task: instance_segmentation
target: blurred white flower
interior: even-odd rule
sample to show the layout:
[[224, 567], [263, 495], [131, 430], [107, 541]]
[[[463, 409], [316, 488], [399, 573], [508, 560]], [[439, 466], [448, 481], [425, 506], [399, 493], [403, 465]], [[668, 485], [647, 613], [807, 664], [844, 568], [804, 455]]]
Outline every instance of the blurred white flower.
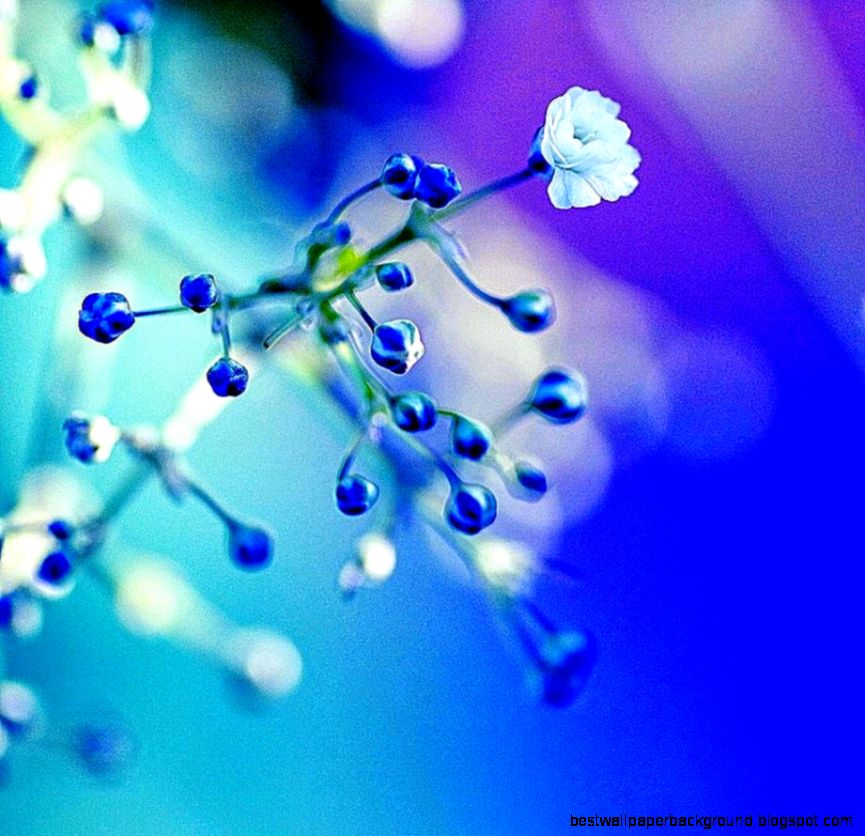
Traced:
[[640, 154], [628, 143], [631, 133], [629, 125], [617, 118], [621, 105], [595, 91], [589, 91], [576, 85], [548, 105], [540, 152], [553, 169], [553, 175], [548, 187], [549, 198], [556, 208], [586, 207], [597, 204], [602, 200], [614, 201], [633, 192], [639, 182], [633, 174], [640, 162]]

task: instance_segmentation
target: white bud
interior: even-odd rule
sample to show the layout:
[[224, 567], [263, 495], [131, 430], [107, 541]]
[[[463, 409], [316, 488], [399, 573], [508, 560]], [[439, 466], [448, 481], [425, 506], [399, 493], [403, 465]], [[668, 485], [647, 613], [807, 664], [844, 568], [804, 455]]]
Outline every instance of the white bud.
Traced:
[[396, 551], [392, 541], [379, 533], [369, 533], [360, 538], [357, 542], [358, 553], [361, 567], [366, 577], [371, 580], [380, 582], [390, 578], [396, 566]]
[[[85, 226], [93, 223], [101, 217], [104, 206], [104, 200], [102, 191], [99, 185], [88, 178], [77, 177], [70, 180], [63, 189], [62, 198], [65, 207], [76, 221]], [[2, 203], [0, 203], [0, 212], [2, 212]]]

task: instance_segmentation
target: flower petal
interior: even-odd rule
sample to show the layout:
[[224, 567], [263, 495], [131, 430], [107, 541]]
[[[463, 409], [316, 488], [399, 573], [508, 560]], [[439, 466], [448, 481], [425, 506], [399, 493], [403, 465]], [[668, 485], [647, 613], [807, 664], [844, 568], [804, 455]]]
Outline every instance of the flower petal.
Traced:
[[560, 169], [556, 169], [548, 187], [548, 194], [554, 207], [559, 209], [580, 208], [598, 204], [600, 200], [599, 196], [583, 178], [578, 173]]

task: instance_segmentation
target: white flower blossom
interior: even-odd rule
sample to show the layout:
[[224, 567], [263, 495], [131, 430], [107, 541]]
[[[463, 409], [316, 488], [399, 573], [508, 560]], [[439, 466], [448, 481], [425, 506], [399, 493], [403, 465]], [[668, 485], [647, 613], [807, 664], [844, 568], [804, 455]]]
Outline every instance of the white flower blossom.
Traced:
[[631, 133], [629, 126], [618, 118], [620, 105], [596, 91], [591, 92], [575, 85], [548, 105], [540, 152], [553, 170], [547, 193], [556, 208], [584, 207], [598, 204], [601, 200], [614, 201], [633, 192], [639, 183], [633, 173], [641, 161], [636, 149], [628, 143]]

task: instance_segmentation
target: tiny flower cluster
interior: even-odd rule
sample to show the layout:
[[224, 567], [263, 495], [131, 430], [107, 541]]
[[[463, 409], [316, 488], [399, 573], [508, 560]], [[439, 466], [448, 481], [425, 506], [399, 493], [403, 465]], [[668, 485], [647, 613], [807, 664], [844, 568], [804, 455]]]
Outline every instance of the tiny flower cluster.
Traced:
[[64, 422], [65, 444], [70, 456], [86, 464], [106, 462], [118, 442], [135, 457], [149, 466], [171, 496], [177, 500], [188, 495], [197, 499], [226, 526], [229, 554], [234, 563], [244, 569], [253, 570], [262, 568], [270, 562], [272, 555], [272, 538], [263, 528], [243, 523], [223, 508], [205, 488], [195, 480], [176, 451], [160, 441], [158, 433], [151, 428], [124, 431], [116, 427], [104, 416], [88, 416], [75, 413]]
[[149, 114], [150, 106], [146, 91], [149, 73], [149, 33], [154, 12], [151, 0], [110, 0], [82, 19], [79, 29], [79, 64], [86, 86], [87, 102], [74, 113], [64, 114], [51, 107], [48, 83], [14, 53], [18, 9], [16, 2], [6, 2], [0, 17], [0, 113], [31, 149], [19, 185], [16, 189], [0, 189], [0, 290], [25, 293], [46, 274], [47, 266], [42, 244], [44, 232], [65, 213], [84, 225], [94, 222], [102, 212], [102, 194], [98, 184], [75, 174], [82, 151], [102, 129], [115, 124], [128, 131], [138, 130]]
[[[256, 703], [285, 696], [299, 683], [302, 664], [298, 651], [288, 639], [269, 629], [234, 626], [166, 561], [140, 555], [129, 560], [130, 547], [122, 549], [127, 559], [117, 565], [105, 560], [108, 535], [116, 526], [116, 519], [150, 478], [158, 478], [174, 497], [192, 494], [225, 522], [230, 553], [237, 566], [255, 570], [270, 558], [271, 540], [264, 530], [241, 522], [227, 513], [185, 471], [177, 454], [157, 442], [155, 432], [146, 429], [121, 434], [104, 419], [91, 421], [77, 416], [66, 428], [72, 454], [86, 462], [104, 461], [118, 443], [129, 448], [134, 461], [128, 476], [103, 503], [68, 472], [50, 468], [33, 470], [25, 480], [17, 506], [0, 523], [0, 633], [19, 640], [32, 638], [41, 629], [43, 604], [71, 593], [79, 575], [89, 574], [99, 580], [98, 588], [110, 594], [121, 622], [132, 632], [163, 637], [216, 662], [235, 693]], [[81, 746], [77, 750], [87, 769], [100, 774], [108, 770], [110, 730], [96, 724], [81, 728], [75, 738]]]
[[[588, 632], [560, 630], [533, 604], [522, 580], [551, 566], [535, 558], [523, 560], [510, 544], [493, 551], [471, 538], [493, 525], [498, 515], [497, 497], [486, 485], [461, 478], [460, 462], [478, 462], [500, 476], [514, 497], [534, 502], [549, 490], [545, 472], [530, 460], [512, 458], [500, 448], [504, 435], [520, 419], [534, 414], [554, 425], [569, 425], [584, 415], [588, 388], [580, 373], [551, 367], [538, 376], [525, 397], [491, 426], [458, 411], [441, 407], [431, 393], [415, 390], [396, 392], [388, 376], [406, 376], [426, 353], [419, 326], [407, 317], [378, 322], [359, 296], [375, 287], [389, 295], [408, 291], [417, 284], [412, 268], [392, 255], [413, 241], [426, 244], [470, 295], [499, 311], [516, 331], [533, 334], [547, 330], [557, 318], [553, 298], [545, 288], [529, 288], [507, 297], [483, 289], [469, 273], [462, 247], [444, 222], [491, 196], [536, 177], [549, 182], [550, 199], [556, 207], [583, 206], [628, 195], [637, 186], [633, 174], [640, 157], [627, 142], [631, 131], [617, 118], [619, 106], [595, 92], [574, 87], [548, 107], [546, 124], [535, 134], [524, 169], [465, 195], [452, 168], [401, 152], [388, 157], [377, 177], [345, 197], [297, 246], [293, 269], [261, 281], [249, 293], [228, 293], [210, 273], [189, 274], [180, 281], [178, 305], [134, 311], [124, 294], [98, 291], [83, 298], [78, 323], [81, 334], [99, 343], [112, 343], [144, 317], [178, 313], [211, 314], [211, 332], [221, 338], [222, 353], [205, 373], [208, 386], [220, 399], [242, 396], [251, 380], [247, 367], [232, 355], [232, 319], [238, 314], [277, 301], [289, 307], [283, 318], [257, 345], [266, 352], [303, 324], [343, 377], [339, 384], [322, 370], [322, 384], [356, 425], [356, 434], [337, 470], [334, 497], [338, 511], [351, 518], [367, 514], [380, 499], [381, 488], [357, 465], [362, 452], [369, 448], [391, 461], [404, 492], [400, 499], [426, 509], [426, 497], [437, 490], [436, 473], [441, 474], [449, 488], [442, 512], [426, 517], [433, 528], [439, 529], [502, 606], [539, 678], [543, 698], [552, 705], [566, 705], [579, 693], [592, 667], [596, 645]], [[72, 416], [65, 425], [69, 453], [84, 462], [104, 461], [118, 442], [152, 466], [173, 496], [194, 495], [227, 524], [231, 556], [243, 568], [260, 568], [271, 560], [271, 540], [263, 530], [238, 523], [189, 477], [176, 451], [156, 438], [114, 428], [107, 419]], [[366, 250], [358, 245], [343, 214], [356, 202], [377, 190], [411, 204], [404, 224]], [[343, 567], [339, 584], [348, 596], [369, 581], [380, 582], [394, 570], [395, 553], [390, 536], [373, 533], [359, 540], [357, 560]], [[407, 456], [426, 462], [425, 476], [406, 480], [399, 473]], [[423, 435], [445, 421], [449, 424], [447, 450], [426, 441]]]

